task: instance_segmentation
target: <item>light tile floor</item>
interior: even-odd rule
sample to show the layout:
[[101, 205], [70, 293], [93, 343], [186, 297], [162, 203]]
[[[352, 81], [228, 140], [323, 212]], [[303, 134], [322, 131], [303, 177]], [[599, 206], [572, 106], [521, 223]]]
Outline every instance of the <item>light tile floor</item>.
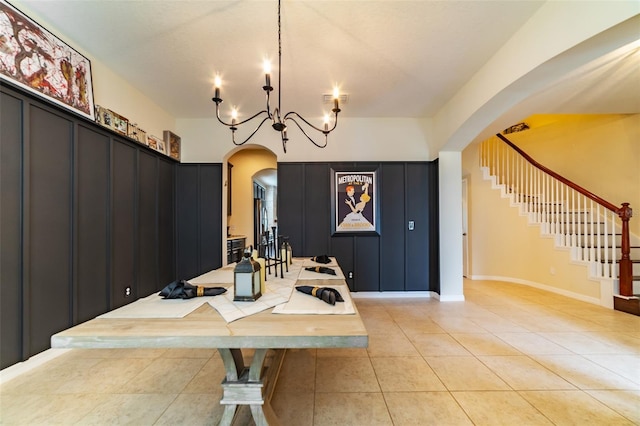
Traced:
[[[465, 302], [441, 302], [431, 299], [355, 299], [371, 337], [369, 349], [292, 350], [287, 352], [271, 405], [284, 425], [554, 425], [640, 425], [640, 318], [521, 285], [488, 281], [465, 281]], [[85, 425], [119, 424], [142, 425], [216, 425], [222, 412], [219, 402], [223, 369], [218, 353], [210, 350], [73, 350], [0, 385], [0, 425], [76, 424]], [[238, 424], [252, 424], [248, 410], [241, 411]]]

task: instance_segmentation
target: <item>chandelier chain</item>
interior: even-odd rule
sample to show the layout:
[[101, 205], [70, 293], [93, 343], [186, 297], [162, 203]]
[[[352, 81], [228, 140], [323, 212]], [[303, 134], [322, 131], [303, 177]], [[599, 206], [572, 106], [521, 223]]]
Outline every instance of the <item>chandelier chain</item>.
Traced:
[[281, 0], [278, 0], [278, 108], [280, 111], [281, 105], [281, 86], [282, 88], [281, 79], [281, 74], [282, 52], [281, 29]]

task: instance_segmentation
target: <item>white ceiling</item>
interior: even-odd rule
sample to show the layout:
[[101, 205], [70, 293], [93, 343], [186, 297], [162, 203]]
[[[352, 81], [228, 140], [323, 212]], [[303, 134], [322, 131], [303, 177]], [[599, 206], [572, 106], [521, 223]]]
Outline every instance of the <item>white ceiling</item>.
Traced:
[[[350, 97], [341, 114], [348, 117], [421, 117], [434, 115], [470, 78], [536, 11], [545, 1], [485, 1], [322, 1], [284, 0], [282, 6], [282, 107], [284, 111], [295, 110], [310, 118], [319, 117], [332, 106], [322, 103], [322, 95], [330, 93], [336, 83]], [[164, 1], [141, 1], [15, 0], [14, 5], [25, 7], [44, 17], [78, 47], [104, 63], [176, 118], [202, 118], [214, 116], [212, 81], [216, 71], [222, 75], [224, 106], [236, 105], [247, 115], [262, 109], [264, 101], [262, 63], [264, 57], [271, 58], [274, 69], [273, 83], [277, 87], [277, 2], [273, 0], [205, 1], [199, 0]], [[591, 65], [553, 86], [532, 101], [539, 113], [640, 112], [638, 53], [637, 49], [624, 57], [610, 58], [605, 64]], [[612, 72], [625, 75], [626, 79], [611, 79]]]

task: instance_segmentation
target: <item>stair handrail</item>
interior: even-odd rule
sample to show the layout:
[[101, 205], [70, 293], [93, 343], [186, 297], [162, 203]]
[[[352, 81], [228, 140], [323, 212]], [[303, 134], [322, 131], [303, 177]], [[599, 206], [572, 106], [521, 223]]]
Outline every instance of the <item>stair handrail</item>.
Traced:
[[528, 162], [543, 172], [549, 175], [582, 194], [588, 198], [617, 214], [621, 221], [621, 258], [619, 264], [619, 279], [620, 295], [627, 297], [633, 297], [633, 279], [632, 262], [630, 258], [630, 240], [629, 221], [632, 216], [632, 209], [629, 202], [623, 202], [620, 208], [614, 204], [607, 201], [551, 170], [539, 163], [504, 136], [499, 133], [495, 135], [519, 154]]

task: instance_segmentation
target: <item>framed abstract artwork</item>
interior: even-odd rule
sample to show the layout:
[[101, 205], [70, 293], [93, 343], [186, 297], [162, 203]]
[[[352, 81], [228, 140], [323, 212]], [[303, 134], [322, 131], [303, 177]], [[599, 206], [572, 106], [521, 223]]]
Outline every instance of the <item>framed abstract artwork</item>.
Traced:
[[56, 104], [95, 121], [91, 65], [88, 59], [4, 0], [0, 0], [0, 78], [38, 95]]
[[376, 176], [377, 171], [341, 171], [331, 170], [332, 182], [332, 209], [332, 235], [360, 233], [379, 234], [379, 200]]

